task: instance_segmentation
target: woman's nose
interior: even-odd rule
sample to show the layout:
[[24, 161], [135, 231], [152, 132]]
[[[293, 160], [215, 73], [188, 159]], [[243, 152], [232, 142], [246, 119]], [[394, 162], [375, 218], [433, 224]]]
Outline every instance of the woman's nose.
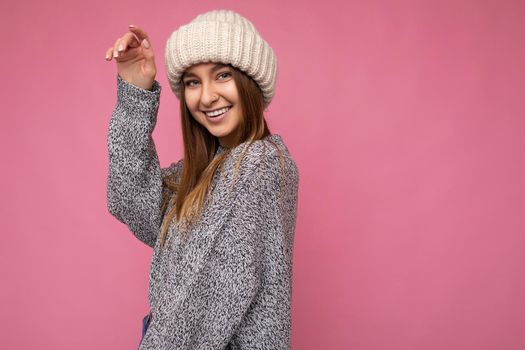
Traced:
[[214, 88], [209, 84], [203, 84], [202, 94], [201, 97], [201, 101], [203, 105], [208, 106], [212, 105], [218, 98], [218, 96]]

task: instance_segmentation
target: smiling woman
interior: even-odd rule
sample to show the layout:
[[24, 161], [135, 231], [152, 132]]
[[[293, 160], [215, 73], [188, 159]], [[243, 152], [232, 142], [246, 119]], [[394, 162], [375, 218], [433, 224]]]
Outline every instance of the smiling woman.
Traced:
[[[182, 173], [177, 179], [164, 178], [165, 185], [178, 195], [178, 199], [172, 209], [166, 213], [161, 232], [161, 242], [163, 246], [168, 227], [168, 223], [175, 217], [179, 219], [181, 233], [200, 215], [215, 174], [225, 161], [231, 150], [243, 143], [249, 142], [247, 146], [258, 140], [266, 140], [272, 143], [271, 134], [264, 116], [264, 95], [254, 79], [229, 63], [213, 63], [195, 63], [182, 71], [179, 85], [181, 121], [184, 141], [185, 159], [195, 159], [184, 167]], [[206, 112], [219, 110], [229, 108], [227, 112], [216, 118], [209, 116]], [[218, 148], [227, 151], [216, 157]], [[273, 144], [278, 153], [283, 156], [278, 146]], [[201, 149], [207, 149], [207, 153], [203, 153]], [[195, 179], [201, 179], [196, 184]], [[212, 147], [215, 143], [217, 148]]]
[[109, 212], [126, 225], [137, 238], [152, 248], [149, 290], [150, 313], [143, 319], [143, 335], [139, 349], [285, 349], [290, 348], [292, 262], [299, 176], [297, 167], [281, 137], [270, 132], [263, 113], [275, 94], [276, 59], [272, 49], [260, 36], [251, 22], [233, 11], [215, 10], [198, 16], [191, 22], [174, 31], [167, 41], [165, 60], [170, 87], [180, 101], [184, 158], [161, 169], [152, 135], [159, 105], [161, 86], [155, 78], [156, 71], [152, 46], [142, 28], [134, 27], [106, 52], [117, 61], [117, 103], [109, 124], [108, 147], [110, 160], [107, 191]]
[[183, 75], [184, 98], [188, 109], [193, 117], [213, 135], [218, 138], [221, 146], [227, 148], [233, 147], [237, 142], [238, 136], [234, 132], [239, 130], [239, 126], [243, 118], [242, 108], [240, 103], [238, 90], [232, 72], [233, 68], [224, 64], [202, 63], [190, 67]]

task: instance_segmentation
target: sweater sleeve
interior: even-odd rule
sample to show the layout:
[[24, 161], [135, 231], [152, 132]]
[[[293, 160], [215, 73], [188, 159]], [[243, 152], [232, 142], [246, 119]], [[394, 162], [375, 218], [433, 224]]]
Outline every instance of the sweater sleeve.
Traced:
[[[289, 350], [291, 346], [291, 307], [293, 246], [296, 220], [299, 176], [298, 169], [291, 158], [287, 159], [286, 174], [280, 175], [277, 157], [275, 154], [269, 158], [272, 171], [268, 172], [252, 190], [259, 194], [255, 197], [262, 206], [256, 205], [250, 215], [257, 216], [256, 225], [249, 232], [255, 236], [258, 249], [256, 256], [256, 265], [258, 269], [258, 289], [246, 309], [232, 336], [228, 345], [228, 349], [275, 349]], [[244, 218], [249, 221], [249, 216]]]
[[154, 247], [161, 226], [163, 214], [161, 212], [162, 200], [166, 197], [168, 189], [163, 187], [162, 182], [163, 177], [178, 170], [181, 165], [181, 161], [161, 169], [152, 135], [155, 125], [160, 99], [161, 85], [155, 80], [151, 90], [142, 89], [126, 81], [117, 74], [117, 102], [109, 123], [108, 140], [109, 162], [109, 170], [107, 186], [107, 204], [109, 212], [122, 223], [126, 224], [135, 236], [150, 247]]
[[[165, 325], [166, 329], [171, 331], [170, 348], [187, 349], [290, 349], [290, 340], [291, 264], [297, 182], [296, 172], [289, 173], [282, 184], [276, 163], [272, 161], [269, 168], [258, 176], [254, 176], [240, 188], [229, 216], [229, 223], [221, 233], [220, 237], [207, 258], [205, 267], [200, 272], [195, 284], [179, 294], [185, 296], [177, 310], [172, 310], [170, 324]], [[286, 197], [279, 199], [280, 194]]]

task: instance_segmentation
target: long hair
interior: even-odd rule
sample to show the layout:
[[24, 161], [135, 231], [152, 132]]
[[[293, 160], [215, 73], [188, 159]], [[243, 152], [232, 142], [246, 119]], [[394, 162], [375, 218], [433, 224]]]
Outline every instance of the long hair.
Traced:
[[[180, 103], [180, 108], [184, 150], [182, 173], [163, 178], [163, 186], [169, 188], [168, 195], [163, 198], [162, 213], [171, 205], [170, 210], [165, 213], [161, 227], [161, 250], [164, 245], [170, 223], [175, 216], [179, 233], [183, 239], [192, 226], [199, 218], [209, 192], [214, 175], [217, 170], [222, 171], [222, 166], [231, 149], [227, 149], [221, 154], [215, 157], [219, 143], [218, 139], [192, 117], [185, 100], [185, 85], [181, 84], [182, 88]], [[246, 149], [255, 141], [262, 139], [271, 134], [264, 117], [264, 102], [262, 93], [254, 80], [243, 72], [230, 65], [229, 66], [239, 94], [240, 105], [243, 117], [235, 131], [236, 137], [234, 146], [250, 140]], [[242, 157], [240, 157], [236, 166], [236, 178]], [[280, 153], [278, 146], [274, 145]]]

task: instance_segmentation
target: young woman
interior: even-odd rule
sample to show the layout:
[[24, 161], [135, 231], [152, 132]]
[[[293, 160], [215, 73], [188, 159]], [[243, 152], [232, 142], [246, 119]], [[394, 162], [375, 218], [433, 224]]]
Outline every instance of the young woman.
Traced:
[[117, 66], [117, 103], [110, 120], [108, 142], [109, 149], [108, 208], [111, 214], [127, 225], [136, 237], [154, 249], [151, 263], [149, 293], [150, 312], [143, 320], [143, 337], [138, 349], [288, 349], [290, 345], [291, 322], [292, 262], [299, 176], [298, 170], [281, 137], [270, 133], [263, 112], [270, 103], [274, 94], [277, 67], [273, 50], [260, 36], [251, 22], [233, 11], [215, 10], [201, 15], [172, 33], [165, 47], [165, 65], [171, 89], [180, 100], [184, 158], [161, 169], [152, 136], [158, 110], [161, 86], [155, 79], [156, 71], [153, 49], [145, 31], [133, 26], [108, 49], [106, 60], [115, 59]]

